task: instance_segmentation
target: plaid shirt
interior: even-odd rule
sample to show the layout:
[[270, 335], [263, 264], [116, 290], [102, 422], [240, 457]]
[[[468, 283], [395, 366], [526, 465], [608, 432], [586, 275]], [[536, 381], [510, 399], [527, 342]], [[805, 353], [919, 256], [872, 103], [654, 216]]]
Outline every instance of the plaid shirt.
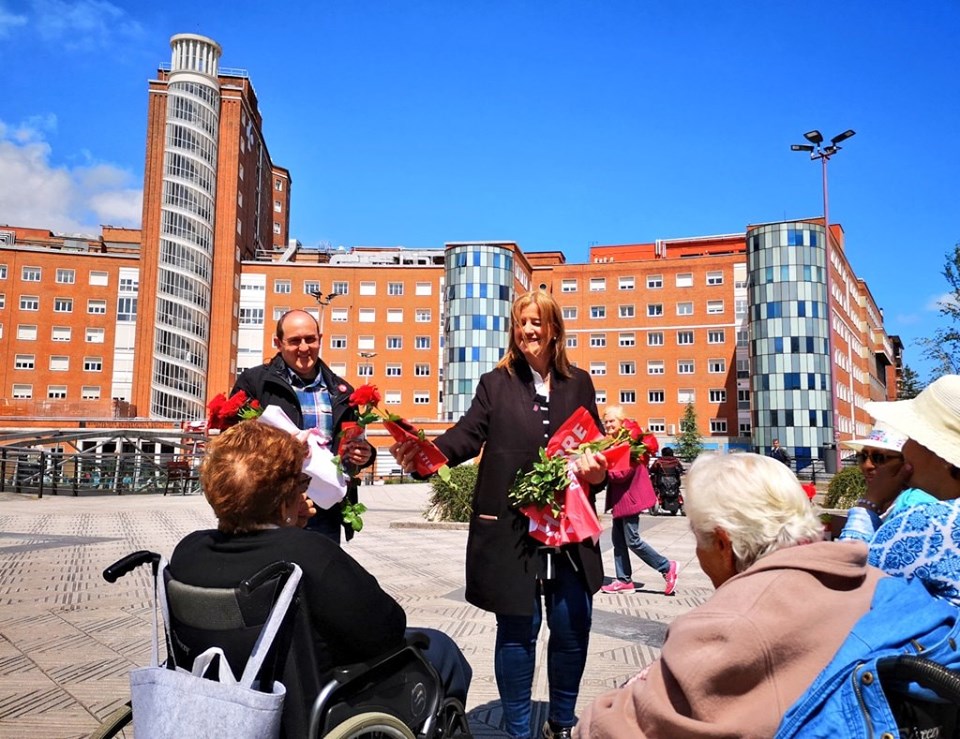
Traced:
[[317, 428], [321, 435], [323, 444], [329, 445], [333, 437], [333, 428], [332, 407], [330, 395], [320, 372], [314, 380], [307, 382], [287, 366], [287, 376], [291, 387], [296, 394], [301, 407], [303, 418], [303, 430]]

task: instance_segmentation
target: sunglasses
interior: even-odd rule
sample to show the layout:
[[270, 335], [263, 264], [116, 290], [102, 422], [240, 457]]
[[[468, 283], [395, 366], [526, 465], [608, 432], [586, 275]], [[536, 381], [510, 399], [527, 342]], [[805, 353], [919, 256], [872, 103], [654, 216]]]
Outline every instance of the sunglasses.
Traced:
[[856, 453], [856, 460], [858, 464], [865, 464], [868, 459], [875, 466], [880, 466], [892, 460], [903, 460], [902, 454], [893, 453], [889, 454], [877, 451], [861, 451]]

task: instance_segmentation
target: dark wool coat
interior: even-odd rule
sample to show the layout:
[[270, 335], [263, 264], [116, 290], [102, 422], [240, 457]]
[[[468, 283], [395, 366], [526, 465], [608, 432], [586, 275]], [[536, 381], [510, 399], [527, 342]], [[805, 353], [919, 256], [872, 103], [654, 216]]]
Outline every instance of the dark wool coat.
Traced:
[[[508, 491], [519, 470], [529, 470], [549, 438], [579, 406], [586, 407], [602, 430], [595, 402], [595, 390], [589, 375], [581, 369], [571, 368], [572, 376], [566, 379], [553, 373], [549, 403], [549, 424], [544, 427], [542, 411], [534, 409], [535, 388], [531, 370], [525, 362], [519, 362], [513, 375], [501, 368], [482, 375], [471, 406], [459, 422], [435, 441], [452, 466], [473, 459], [483, 450], [473, 502], [466, 556], [466, 599], [477, 607], [499, 614], [528, 616], [533, 614], [538, 577], [541, 573], [543, 556], [538, 550], [540, 543], [528, 536], [529, 520], [508, 502]], [[599, 591], [603, 578], [600, 549], [596, 542], [567, 545], [560, 557], [570, 555], [589, 593]], [[592, 504], [597, 489], [589, 493]]]

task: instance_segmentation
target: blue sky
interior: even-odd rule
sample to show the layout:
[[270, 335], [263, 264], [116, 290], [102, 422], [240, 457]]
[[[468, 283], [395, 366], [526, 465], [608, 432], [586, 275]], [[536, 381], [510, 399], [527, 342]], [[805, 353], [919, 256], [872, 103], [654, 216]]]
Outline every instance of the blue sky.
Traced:
[[446, 0], [291, 3], [69, 0], [0, 0], [0, 223], [96, 232], [99, 223], [139, 226], [148, 79], [169, 56], [169, 36], [183, 31], [209, 35], [223, 46], [222, 65], [248, 69], [260, 100], [266, 139], [274, 162], [290, 169], [294, 182], [290, 229], [304, 244], [436, 246], [461, 239], [513, 239], [525, 250], [562, 249], [570, 262], [585, 261], [589, 243], [613, 244], [744, 231], [747, 224], [822, 214], [820, 167], [789, 148], [814, 127], [828, 137], [852, 127], [858, 133], [829, 164], [830, 216], [846, 230], [848, 256], [884, 311], [887, 328], [905, 339], [908, 363], [924, 370], [913, 340], [937, 326], [936, 301], [947, 289], [940, 273], [945, 253], [960, 241], [960, 44], [960, 3], [955, 0], [830, 2], [623, 0]]

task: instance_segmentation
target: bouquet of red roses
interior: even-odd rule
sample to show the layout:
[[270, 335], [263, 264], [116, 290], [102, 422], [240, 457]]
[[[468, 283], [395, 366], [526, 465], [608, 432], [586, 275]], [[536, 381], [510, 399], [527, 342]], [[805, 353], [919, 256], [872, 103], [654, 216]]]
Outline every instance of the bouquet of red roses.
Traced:
[[228, 398], [225, 393], [221, 393], [214, 397], [207, 405], [208, 411], [207, 430], [223, 431], [241, 421], [255, 418], [261, 415], [263, 410], [258, 400], [249, 398], [244, 391], [239, 390]]

